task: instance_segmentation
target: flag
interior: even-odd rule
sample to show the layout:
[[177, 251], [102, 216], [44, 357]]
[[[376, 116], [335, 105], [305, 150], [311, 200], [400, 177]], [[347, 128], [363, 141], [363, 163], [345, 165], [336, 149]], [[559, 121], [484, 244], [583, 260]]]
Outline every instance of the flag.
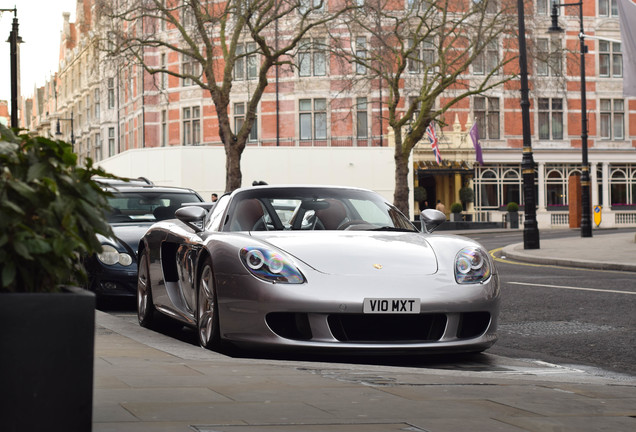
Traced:
[[636, 22], [636, 4], [629, 0], [618, 0], [618, 5], [620, 25], [622, 45], [623, 67], [623, 95], [627, 97], [631, 96], [636, 97], [636, 29], [633, 27]]
[[478, 129], [477, 122], [475, 122], [470, 129], [469, 134], [473, 142], [473, 145], [475, 149], [477, 162], [481, 165], [483, 165], [483, 158], [482, 151], [481, 147], [479, 143], [479, 133]]
[[442, 160], [438, 143], [438, 139], [436, 135], [433, 123], [430, 123], [426, 129], [426, 133], [431, 143], [431, 146], [437, 163], [441, 166]]

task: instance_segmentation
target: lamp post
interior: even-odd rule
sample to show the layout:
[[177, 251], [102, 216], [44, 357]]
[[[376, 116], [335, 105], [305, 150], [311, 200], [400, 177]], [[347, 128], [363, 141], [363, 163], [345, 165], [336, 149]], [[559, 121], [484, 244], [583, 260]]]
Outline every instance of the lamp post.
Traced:
[[60, 125], [60, 121], [70, 121], [71, 131], [70, 138], [73, 152], [75, 152], [74, 146], [75, 142], [74, 131], [74, 123], [73, 112], [71, 112], [70, 118], [59, 118], [57, 119], [56, 130], [56, 135], [61, 136], [59, 135], [63, 135], [61, 131]]
[[536, 215], [535, 182], [535, 165], [533, 157], [531, 142], [530, 119], [529, 108], [530, 104], [528, 95], [529, 91], [527, 71], [527, 60], [525, 35], [524, 0], [517, 0], [518, 15], [519, 41], [519, 51], [521, 104], [522, 116], [523, 146], [522, 168], [525, 216], [524, 225], [524, 249], [540, 249], [540, 241]]
[[581, 200], [582, 209], [581, 218], [581, 237], [592, 237], [592, 230], [590, 210], [591, 209], [590, 196], [590, 181], [588, 157], [588, 143], [586, 89], [585, 56], [587, 49], [585, 42], [585, 37], [583, 23], [583, 1], [575, 3], [562, 3], [564, 4], [553, 3], [551, 13], [551, 26], [548, 30], [549, 33], [562, 33], [563, 29], [558, 25], [558, 7], [579, 6], [580, 30], [579, 34], [580, 46], [580, 69], [581, 91], [581, 142], [582, 151]]
[[0, 12], [13, 12], [14, 16], [12, 25], [12, 29], [10, 33], [8, 42], [10, 43], [10, 60], [11, 82], [11, 128], [17, 128], [18, 126], [18, 44], [22, 42], [22, 40], [18, 33], [17, 7], [12, 9], [0, 9]]

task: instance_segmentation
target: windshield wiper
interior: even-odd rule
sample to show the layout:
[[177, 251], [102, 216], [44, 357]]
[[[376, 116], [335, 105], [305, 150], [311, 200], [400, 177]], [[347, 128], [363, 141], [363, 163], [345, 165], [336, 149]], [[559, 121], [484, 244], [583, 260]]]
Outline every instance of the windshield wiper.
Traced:
[[368, 230], [371, 231], [385, 231], [404, 232], [416, 232], [416, 231], [412, 229], [402, 228], [388, 226], [385, 226], [377, 228]]

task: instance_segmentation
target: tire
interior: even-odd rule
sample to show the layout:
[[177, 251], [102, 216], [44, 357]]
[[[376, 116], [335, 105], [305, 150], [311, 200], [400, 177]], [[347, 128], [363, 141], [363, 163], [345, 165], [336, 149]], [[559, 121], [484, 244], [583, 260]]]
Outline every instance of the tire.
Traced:
[[220, 335], [218, 309], [217, 296], [214, 284], [214, 277], [210, 258], [206, 257], [203, 262], [198, 280], [197, 293], [197, 330], [200, 346], [207, 349], [216, 349], [220, 348]]
[[137, 303], [138, 321], [141, 326], [147, 328], [151, 328], [153, 324], [156, 312], [152, 296], [152, 291], [150, 281], [148, 252], [145, 249], [141, 255], [138, 269], [137, 286]]

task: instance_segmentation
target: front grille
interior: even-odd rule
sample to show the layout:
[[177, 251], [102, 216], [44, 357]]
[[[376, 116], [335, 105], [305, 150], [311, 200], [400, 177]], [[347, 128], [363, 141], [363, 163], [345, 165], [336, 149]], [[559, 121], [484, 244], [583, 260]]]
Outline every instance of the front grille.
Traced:
[[442, 337], [447, 321], [445, 314], [415, 314], [411, 315], [383, 314], [333, 314], [328, 317], [328, 322], [331, 332], [337, 340], [344, 342], [377, 343], [395, 342], [400, 343], [418, 343], [436, 341]]
[[486, 332], [490, 323], [490, 313], [486, 312], [472, 312], [468, 313], [462, 313], [461, 316], [457, 334], [457, 337], [461, 339], [470, 339], [481, 335]]

